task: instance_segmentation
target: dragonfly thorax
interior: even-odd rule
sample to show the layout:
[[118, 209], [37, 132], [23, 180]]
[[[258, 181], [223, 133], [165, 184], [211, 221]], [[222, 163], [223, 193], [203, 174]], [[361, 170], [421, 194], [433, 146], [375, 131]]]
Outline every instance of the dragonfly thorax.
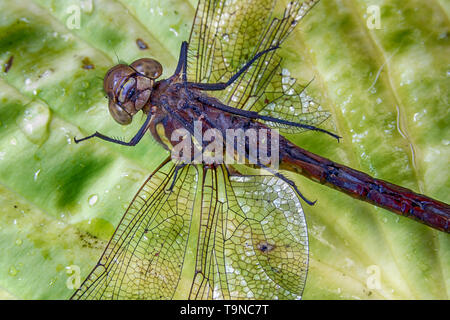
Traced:
[[112, 116], [119, 124], [126, 125], [131, 123], [133, 115], [146, 106], [150, 99], [154, 84], [154, 80], [158, 78], [162, 73], [162, 66], [158, 61], [148, 58], [142, 58], [129, 65], [119, 64], [109, 69], [104, 78], [104, 89], [108, 96], [109, 102], [109, 110]]

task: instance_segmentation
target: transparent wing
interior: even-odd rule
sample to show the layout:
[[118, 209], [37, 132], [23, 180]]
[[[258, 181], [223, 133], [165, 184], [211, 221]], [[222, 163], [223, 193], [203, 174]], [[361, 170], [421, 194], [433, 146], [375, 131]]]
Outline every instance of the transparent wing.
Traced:
[[[309, 84], [303, 86], [297, 83], [297, 79], [290, 77], [288, 70], [282, 70], [279, 65], [275, 71], [272, 81], [268, 82], [264, 90], [256, 94], [257, 99], [253, 100], [253, 104], [248, 104], [249, 110], [255, 111], [262, 115], [268, 116], [293, 122], [306, 124], [326, 128], [323, 124], [332, 115], [327, 111], [322, 109], [321, 105], [314, 101], [312, 97], [307, 94], [306, 89]], [[294, 133], [306, 130], [305, 129], [273, 122], [264, 122], [269, 126], [273, 128], [278, 129], [283, 133]], [[335, 129], [330, 122], [327, 127], [327, 129], [334, 131]]]
[[[312, 7], [319, 0], [307, 1], [293, 1], [287, 7], [282, 18], [271, 18], [274, 0], [256, 0], [231, 2], [223, 0], [200, 0], [190, 38], [188, 60], [188, 75], [190, 81], [206, 83], [226, 82], [247, 62], [258, 53], [283, 42], [299, 21]], [[297, 84], [295, 79], [291, 78], [286, 70], [282, 70], [280, 57], [273, 50], [259, 59], [232, 85], [225, 90], [208, 92], [224, 103], [235, 108], [256, 111], [275, 118], [317, 126], [329, 118], [330, 114], [324, 110], [305, 93], [306, 86]], [[271, 127], [279, 129], [283, 132], [292, 133], [305, 129], [272, 123], [266, 123]]]
[[229, 176], [225, 168], [221, 166], [214, 169], [210, 169], [205, 172], [202, 190], [202, 206], [196, 264], [196, 271], [190, 294], [190, 299], [295, 299], [301, 298], [306, 278], [308, 263], [308, 244], [306, 224], [300, 202], [294, 191], [282, 180], [272, 176]]
[[168, 299], [172, 298], [179, 281], [185, 255], [190, 223], [192, 216], [197, 183], [197, 172], [195, 167], [187, 166], [178, 171], [172, 191], [168, 191], [173, 182], [175, 167], [173, 163], [167, 161], [152, 174], [138, 192], [126, 212], [102, 256], [94, 269], [73, 296], [72, 299]]
[[239, 67], [243, 63], [247, 61], [255, 50], [258, 41], [270, 17], [275, 0], [262, 0], [238, 1], [216, 0], [200, 0], [198, 5], [189, 40], [188, 62], [188, 77], [191, 82], [213, 83], [228, 79]]

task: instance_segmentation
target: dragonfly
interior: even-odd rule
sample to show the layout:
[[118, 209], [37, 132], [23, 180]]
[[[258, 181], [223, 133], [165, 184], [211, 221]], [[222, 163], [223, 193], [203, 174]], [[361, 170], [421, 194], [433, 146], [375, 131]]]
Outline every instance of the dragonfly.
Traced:
[[[249, 1], [245, 12], [239, 12], [235, 3], [224, 0], [199, 0], [189, 40], [182, 43], [177, 67], [171, 77], [159, 81], [163, 68], [156, 59], [141, 58], [128, 65], [120, 63], [109, 70], [104, 79], [104, 89], [108, 96], [110, 113], [119, 124], [127, 125], [140, 110], [146, 115], [145, 122], [129, 142], [106, 136], [98, 132], [80, 139], [73, 138], [76, 143], [95, 138], [126, 146], [135, 146], [147, 132], [172, 154], [149, 177], [135, 195], [97, 264], [71, 299], [300, 299], [304, 288], [308, 267], [308, 236], [302, 201], [310, 205], [316, 203], [304, 197], [295, 183], [282, 173], [286, 170], [303, 175], [318, 183], [324, 184], [353, 197], [413, 219], [445, 232], [449, 231], [450, 207], [446, 204], [342, 165], [298, 147], [278, 132], [296, 133], [312, 129], [339, 141], [341, 137], [321, 127], [331, 116], [306, 94], [307, 85], [302, 86], [295, 81], [285, 81], [278, 49], [300, 21], [319, 1], [315, 0], [290, 2], [281, 17], [272, 17], [275, 0]], [[204, 136], [210, 129], [219, 134], [213, 140], [226, 136], [227, 131], [240, 129], [266, 133], [265, 139], [233, 141], [229, 145], [233, 157], [255, 160], [250, 164], [232, 164], [205, 157], [195, 163], [196, 152], [218, 156], [225, 152], [208, 149], [209, 143], [197, 138], [198, 131]], [[251, 155], [251, 142], [262, 148], [264, 140], [266, 145], [277, 144], [276, 156], [269, 165], [258, 158], [263, 152], [257, 152], [256, 160]], [[192, 142], [194, 149], [182, 149], [182, 159], [173, 157], [174, 151], [181, 144], [180, 140]], [[183, 139], [172, 139], [181, 129]], [[274, 152], [265, 148], [266, 153], [274, 156]]]

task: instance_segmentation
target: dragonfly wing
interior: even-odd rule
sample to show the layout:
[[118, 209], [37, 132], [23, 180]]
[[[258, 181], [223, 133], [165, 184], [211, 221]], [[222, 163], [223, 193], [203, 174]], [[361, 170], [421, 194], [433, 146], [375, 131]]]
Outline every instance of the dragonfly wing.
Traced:
[[[331, 115], [328, 111], [322, 109], [321, 105], [316, 102], [306, 93], [306, 89], [309, 84], [304, 86], [297, 83], [295, 78], [290, 77], [289, 72], [283, 69], [278, 65], [274, 70], [273, 79], [264, 85], [264, 90], [261, 90], [254, 95], [258, 98], [252, 99], [252, 103], [246, 106], [249, 110], [258, 112], [261, 115], [268, 116], [293, 122], [316, 126], [324, 127], [323, 124]], [[269, 126], [279, 130], [284, 133], [296, 133], [306, 130], [302, 128], [271, 122], [264, 122]], [[332, 131], [336, 129], [330, 123], [326, 128]]]
[[223, 165], [206, 171], [204, 175], [200, 234], [197, 248], [196, 271], [190, 294], [190, 299], [290, 299], [301, 298], [306, 278], [308, 262], [308, 244], [306, 223], [300, 202], [295, 192], [282, 180], [272, 176], [229, 176]]
[[[293, 1], [287, 8], [282, 18], [272, 18], [274, 0], [253, 0], [244, 2], [240, 1], [225, 5], [226, 0], [200, 0], [190, 37], [188, 73], [189, 80], [194, 82], [209, 83], [225, 82], [229, 79], [247, 62], [258, 53], [283, 42], [298, 22], [312, 7], [318, 1]], [[280, 119], [316, 126], [321, 124], [331, 116], [325, 111], [305, 93], [306, 86], [301, 86], [281, 68], [281, 59], [275, 51], [271, 51], [253, 63], [247, 71], [225, 90], [208, 92], [231, 107], [259, 112], [262, 114]], [[284, 132], [293, 133], [304, 129], [272, 123], [266, 123], [272, 127], [277, 128]]]
[[189, 232], [190, 221], [192, 216], [197, 183], [197, 169], [193, 166], [186, 166], [178, 171], [171, 192], [169, 190], [173, 182], [176, 169], [172, 161], [167, 161], [152, 174], [140, 189], [131, 203], [98, 263], [91, 273], [75, 293], [72, 299], [170, 299], [175, 292], [180, 276], [183, 264]]
[[263, 0], [237, 1], [232, 2], [225, 0], [200, 0], [198, 5], [189, 40], [188, 63], [188, 75], [189, 81], [205, 83], [214, 83], [228, 80], [246, 60], [250, 59], [257, 45], [258, 39], [269, 20], [275, 0]]

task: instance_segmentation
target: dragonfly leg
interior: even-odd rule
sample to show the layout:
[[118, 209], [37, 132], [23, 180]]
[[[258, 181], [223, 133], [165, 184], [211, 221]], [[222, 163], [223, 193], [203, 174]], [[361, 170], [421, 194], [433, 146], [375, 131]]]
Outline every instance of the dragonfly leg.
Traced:
[[297, 127], [306, 129], [325, 133], [335, 138], [339, 141], [341, 137], [335, 134], [323, 129], [314, 126], [275, 118], [268, 116], [259, 115], [257, 112], [253, 111], [244, 110], [231, 107], [221, 103], [219, 101], [210, 99], [208, 97], [196, 96], [197, 100], [219, 110], [251, 119], [260, 120], [276, 123]]
[[281, 119], [273, 118], [274, 117], [259, 115], [258, 113], [258, 119], [265, 121], [278, 123], [302, 128], [309, 130], [321, 132], [325, 133], [335, 138], [339, 143], [341, 137], [333, 133], [323, 129], [310, 125], [303, 124], [289, 121]]
[[186, 130], [188, 130], [191, 135], [194, 135], [194, 128], [191, 123], [190, 123], [187, 121], [182, 117], [174, 110], [171, 107], [165, 99], [162, 99], [161, 104], [164, 109], [169, 113], [177, 120], [181, 123]]
[[179, 60], [178, 59], [178, 64], [175, 71], [173, 76], [178, 76], [182, 71], [182, 79], [185, 84], [187, 81], [187, 74], [186, 76], [187, 68], [187, 57], [188, 43], [185, 41], [183, 41], [181, 46]]
[[180, 170], [186, 166], [187, 165], [183, 163], [183, 164], [178, 165], [175, 167], [175, 171], [173, 177], [172, 182], [168, 190], [170, 192], [172, 192], [174, 186], [178, 175], [179, 170]]
[[225, 83], [188, 83], [188, 87], [207, 91], [214, 91], [223, 90], [234, 82], [238, 78], [257, 60], [263, 55], [275, 50], [280, 46], [276, 45], [258, 53], [249, 61], [235, 74]]
[[317, 202], [317, 200], [313, 201], [311, 201], [304, 197], [297, 187], [295, 183], [291, 180], [287, 178], [283, 175], [279, 173], [274, 173], [274, 175], [290, 185], [294, 190], [307, 204], [312, 206], [313, 205]]
[[78, 140], [75, 136], [74, 138], [74, 142], [77, 143], [96, 137], [106, 141], [122, 145], [129, 146], [134, 146], [141, 140], [148, 128], [148, 124], [149, 124], [151, 118], [151, 114], [148, 114], [147, 118], [145, 122], [135, 136], [128, 142], [123, 141], [113, 138], [104, 135], [98, 132], [96, 132], [93, 134], [89, 136], [79, 139]]
[[258, 162], [258, 164], [257, 165], [265, 169], [291, 186], [294, 190], [301, 198], [303, 200], [309, 205], [314, 205], [317, 201], [318, 200], [312, 201], [308, 200], [307, 198], [303, 196], [303, 195], [299, 190], [294, 182], [278, 172], [276, 172], [269, 167], [266, 166]]

